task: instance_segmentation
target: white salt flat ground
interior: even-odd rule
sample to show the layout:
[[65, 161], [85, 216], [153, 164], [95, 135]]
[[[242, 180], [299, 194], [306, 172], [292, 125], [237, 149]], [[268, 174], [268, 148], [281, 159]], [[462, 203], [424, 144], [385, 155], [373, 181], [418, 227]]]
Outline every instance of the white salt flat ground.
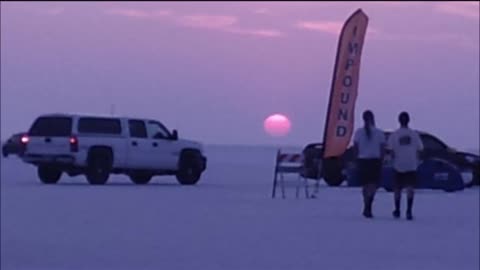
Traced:
[[294, 199], [294, 189], [289, 189], [286, 200], [270, 198], [273, 162], [276, 149], [256, 147], [212, 147], [206, 148], [210, 167], [198, 186], [186, 187], [178, 186], [173, 177], [157, 177], [147, 186], [134, 186], [125, 176], [112, 176], [107, 186], [95, 187], [87, 185], [84, 177], [63, 178], [57, 186], [39, 185], [34, 168], [14, 158], [2, 159], [1, 164], [1, 270], [42, 269], [106, 269], [118, 270], [125, 269], [196, 269], [200, 270], [257, 269], [293, 270], [318, 269], [373, 270], [377, 269], [462, 270], [479, 270], [479, 212], [480, 194], [478, 188], [450, 194], [440, 191], [422, 191], [418, 193], [415, 208], [416, 220], [412, 222], [391, 219], [392, 201], [391, 194], [380, 190], [375, 205], [375, 220], [365, 220], [360, 216], [361, 200], [359, 188], [330, 188], [322, 186], [317, 199]]

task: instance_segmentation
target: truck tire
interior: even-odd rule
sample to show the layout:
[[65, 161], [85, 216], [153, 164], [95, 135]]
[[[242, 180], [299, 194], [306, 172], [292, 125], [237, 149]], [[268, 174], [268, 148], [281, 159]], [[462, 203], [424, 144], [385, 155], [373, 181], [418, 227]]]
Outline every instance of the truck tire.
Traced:
[[177, 181], [182, 185], [195, 185], [200, 179], [202, 171], [201, 161], [201, 157], [199, 152], [194, 151], [185, 151], [181, 154], [179, 162], [178, 169], [176, 175]]
[[136, 172], [129, 175], [130, 178], [132, 182], [133, 182], [136, 184], [145, 184], [149, 183], [152, 178], [152, 175], [147, 173]]
[[345, 180], [342, 171], [343, 168], [341, 159], [335, 158], [328, 158], [330, 159], [325, 159], [323, 165], [323, 177], [326, 183], [330, 186], [340, 186], [343, 182]]
[[60, 180], [62, 173], [62, 171], [52, 166], [44, 165], [42, 165], [38, 167], [38, 176], [42, 183], [47, 184], [55, 184]]
[[111, 150], [104, 149], [100, 148], [91, 150], [88, 156], [88, 165], [86, 175], [88, 182], [92, 185], [104, 185], [108, 180], [112, 166], [113, 162], [113, 158]]
[[303, 153], [305, 158], [304, 161], [304, 168], [306, 169], [301, 172], [301, 176], [306, 178], [319, 180], [320, 178], [321, 180], [321, 174], [319, 173], [319, 169], [322, 161], [321, 154], [321, 150], [312, 148], [308, 148], [303, 151]]

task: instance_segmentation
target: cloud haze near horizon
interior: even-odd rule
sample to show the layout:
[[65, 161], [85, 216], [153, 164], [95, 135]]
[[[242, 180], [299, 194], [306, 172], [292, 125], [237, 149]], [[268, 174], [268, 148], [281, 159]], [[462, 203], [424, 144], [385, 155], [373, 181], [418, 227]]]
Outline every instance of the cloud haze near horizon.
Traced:
[[[39, 114], [54, 112], [80, 112], [92, 114], [109, 114], [113, 103], [117, 114], [159, 119], [169, 127], [179, 129], [180, 135], [208, 143], [231, 144], [292, 144], [299, 145], [322, 140], [324, 123], [339, 32], [345, 19], [358, 8], [362, 8], [370, 19], [363, 55], [355, 124], [360, 127], [362, 110], [371, 109], [376, 114], [377, 126], [386, 129], [397, 128], [397, 114], [404, 109], [411, 113], [413, 127], [432, 133], [454, 147], [479, 149], [479, 5], [474, 2], [349, 2], [219, 2], [179, 3], [145, 2], [137, 3], [85, 2], [11, 3], [1, 2], [1, 136], [3, 140], [14, 132], [26, 130]], [[292, 131], [286, 138], [272, 138], [262, 130], [265, 117], [276, 113], [286, 114], [292, 121]]]

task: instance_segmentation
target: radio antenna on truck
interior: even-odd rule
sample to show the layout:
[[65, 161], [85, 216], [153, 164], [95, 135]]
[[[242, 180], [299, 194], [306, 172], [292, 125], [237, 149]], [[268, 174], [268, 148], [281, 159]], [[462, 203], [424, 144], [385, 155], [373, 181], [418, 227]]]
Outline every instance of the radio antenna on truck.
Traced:
[[111, 104], [110, 109], [110, 115], [113, 116], [115, 115], [115, 105], [113, 104]]

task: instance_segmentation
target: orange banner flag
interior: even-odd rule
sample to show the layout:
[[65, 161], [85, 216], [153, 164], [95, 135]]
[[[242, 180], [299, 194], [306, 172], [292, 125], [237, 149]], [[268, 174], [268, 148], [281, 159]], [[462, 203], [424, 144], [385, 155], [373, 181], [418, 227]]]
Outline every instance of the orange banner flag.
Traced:
[[350, 16], [345, 23], [340, 34], [329, 102], [325, 126], [324, 139], [324, 158], [335, 157], [341, 156], [346, 150], [350, 142], [353, 133], [354, 123], [354, 113], [358, 90], [360, 65], [363, 46], [368, 23], [368, 17], [360, 8]]

